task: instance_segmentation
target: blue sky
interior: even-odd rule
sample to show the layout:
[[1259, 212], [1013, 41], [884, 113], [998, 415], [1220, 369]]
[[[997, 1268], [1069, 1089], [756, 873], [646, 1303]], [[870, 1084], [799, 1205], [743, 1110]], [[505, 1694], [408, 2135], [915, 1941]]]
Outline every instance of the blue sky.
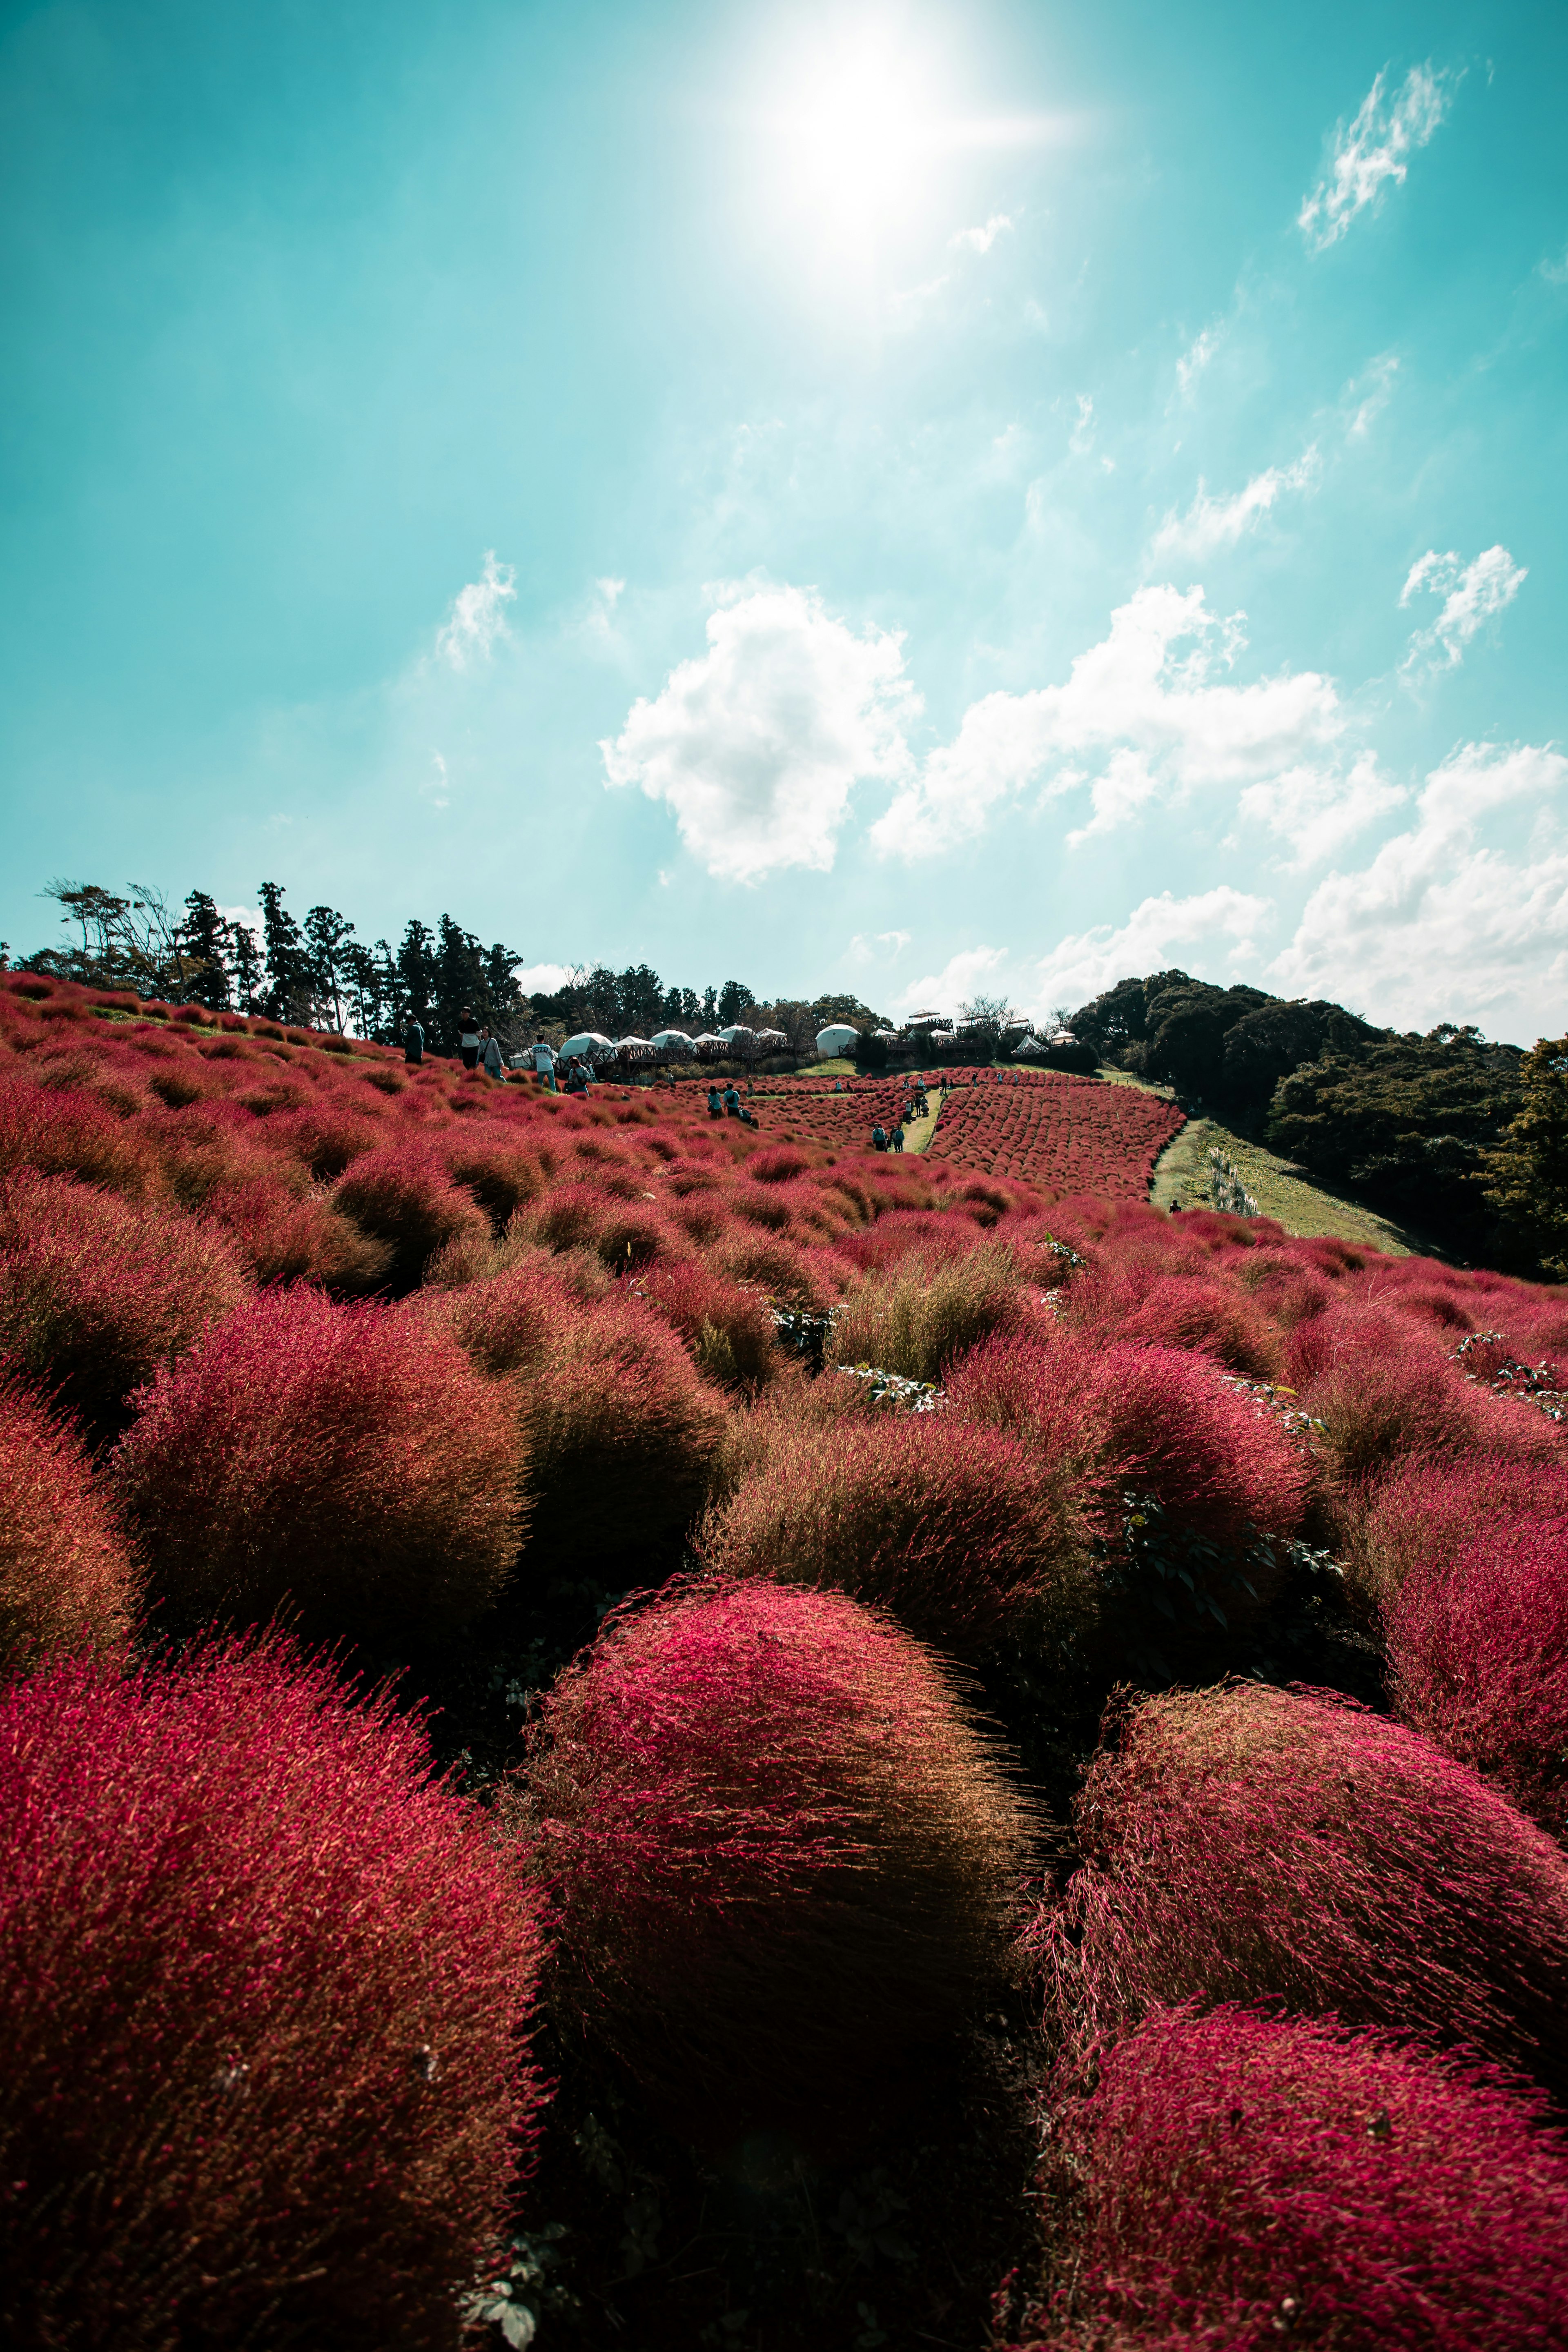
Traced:
[[889, 1012], [1000, 990], [1037, 1012], [1164, 964], [1342, 1001], [1401, 1025], [1456, 1017], [1522, 1040], [1568, 1019], [1568, 16], [1560, 6], [958, 5], [366, 5], [77, 4], [0, 8], [0, 163], [8, 356], [0, 435], [5, 830], [0, 929], [21, 948], [50, 938], [49, 877], [193, 887], [248, 908], [263, 877], [342, 908], [367, 938], [446, 909], [541, 966], [647, 959], [686, 983], [741, 976], [761, 993], [850, 986]]

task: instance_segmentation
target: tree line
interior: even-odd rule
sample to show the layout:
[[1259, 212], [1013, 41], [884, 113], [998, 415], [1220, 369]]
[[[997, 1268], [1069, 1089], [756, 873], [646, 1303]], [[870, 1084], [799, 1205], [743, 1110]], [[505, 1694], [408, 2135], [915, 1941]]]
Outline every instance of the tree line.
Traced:
[[523, 954], [499, 940], [488, 946], [446, 913], [433, 929], [411, 917], [395, 949], [384, 937], [366, 944], [352, 920], [324, 903], [296, 918], [277, 883], [261, 883], [259, 936], [248, 921], [224, 915], [210, 894], [194, 888], [177, 908], [150, 886], [133, 884], [124, 895], [97, 884], [55, 880], [46, 888], [73, 935], [68, 945], [42, 948], [25, 959], [23, 967], [100, 987], [123, 988], [389, 1043], [398, 1041], [411, 1017], [420, 1022], [432, 1052], [454, 1053], [465, 1013], [493, 1028], [510, 1048], [539, 1036], [558, 1046], [572, 1033], [595, 1029], [614, 1038], [672, 1027], [695, 1032], [740, 1023], [783, 1031], [793, 1052], [809, 1051], [818, 1029], [834, 1019], [874, 1028], [885, 1020], [850, 994], [762, 1002], [747, 983], [734, 979], [701, 990], [667, 985], [647, 962], [616, 972], [602, 962], [573, 966], [560, 989], [528, 997], [517, 978]]

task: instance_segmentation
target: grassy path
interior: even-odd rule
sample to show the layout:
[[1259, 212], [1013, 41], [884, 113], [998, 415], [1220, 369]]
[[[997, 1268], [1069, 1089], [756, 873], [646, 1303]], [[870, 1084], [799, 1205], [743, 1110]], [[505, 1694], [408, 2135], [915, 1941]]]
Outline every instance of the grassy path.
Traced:
[[1159, 1158], [1151, 1198], [1154, 1206], [1168, 1210], [1179, 1202], [1184, 1209], [1207, 1205], [1208, 1152], [1215, 1148], [1234, 1165], [1242, 1182], [1262, 1213], [1278, 1221], [1289, 1234], [1305, 1236], [1333, 1235], [1398, 1256], [1430, 1253], [1430, 1246], [1417, 1235], [1364, 1206], [1338, 1196], [1313, 1181], [1303, 1170], [1209, 1118], [1192, 1118]]

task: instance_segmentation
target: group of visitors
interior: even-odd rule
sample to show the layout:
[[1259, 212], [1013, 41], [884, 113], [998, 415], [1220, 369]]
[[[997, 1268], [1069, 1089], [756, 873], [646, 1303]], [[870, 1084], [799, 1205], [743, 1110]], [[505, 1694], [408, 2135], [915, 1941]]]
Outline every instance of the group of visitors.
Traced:
[[[506, 1062], [501, 1044], [489, 1024], [479, 1025], [470, 1008], [463, 1008], [459, 1024], [459, 1054], [464, 1068], [472, 1071], [482, 1066], [488, 1076], [497, 1080], [504, 1076]], [[405, 1027], [404, 1045], [405, 1066], [421, 1066], [425, 1056], [426, 1031], [416, 1017], [411, 1013]]]
[[716, 1118], [729, 1117], [737, 1118], [749, 1126], [755, 1128], [761, 1123], [743, 1102], [737, 1088], [732, 1082], [721, 1091], [716, 1084], [709, 1087], [707, 1100], [709, 1117]]
[[930, 1117], [929, 1100], [923, 1086], [912, 1093], [898, 1123], [889, 1131], [879, 1123], [873, 1126], [871, 1136], [874, 1150], [900, 1153], [904, 1150], [906, 1139], [905, 1126]]

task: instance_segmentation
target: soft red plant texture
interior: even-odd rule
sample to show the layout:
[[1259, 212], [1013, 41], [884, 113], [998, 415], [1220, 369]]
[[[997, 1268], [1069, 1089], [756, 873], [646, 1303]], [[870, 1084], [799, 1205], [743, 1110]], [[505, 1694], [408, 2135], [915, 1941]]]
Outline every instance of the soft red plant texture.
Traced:
[[1016, 1885], [1029, 1863], [1035, 1819], [995, 1741], [968, 1713], [948, 1671], [904, 1633], [837, 1592], [722, 1582], [667, 1589], [644, 1607], [609, 1620], [593, 1651], [558, 1680], [531, 1728], [522, 1827], [560, 1910], [563, 2004], [619, 2053], [668, 2108], [721, 2139], [757, 2126], [807, 2127], [913, 2047], [946, 2031], [1007, 1973], [1016, 1924]]
[[352, 1705], [323, 1665], [303, 1664], [274, 1640], [195, 1653], [183, 1669], [120, 1675], [78, 1661], [54, 1666], [0, 1696], [0, 2022], [7, 2054], [0, 2096], [0, 2329], [8, 2343], [166, 2352], [174, 2344], [447, 2347], [455, 2341], [451, 2303], [488, 2248], [536, 2138], [543, 2092], [522, 2040], [543, 1950], [538, 1906], [481, 1811], [431, 1777], [425, 1734], [382, 1698]]
[[966, 1167], [1058, 1190], [1142, 1197], [1157, 1156], [1184, 1123], [1184, 1115], [1172, 1103], [1141, 1090], [1063, 1073], [1022, 1071], [974, 1073], [978, 1083], [960, 1084], [945, 1095], [930, 1149], [956, 1167]]
[[31, 1381], [50, 1391], [98, 1436], [111, 1434], [125, 1423], [130, 1393], [189, 1347], [206, 1326], [241, 1303], [249, 1286], [245, 1271], [226, 1239], [216, 1228], [65, 1179], [18, 1171], [0, 1181], [0, 1350], [21, 1366]]
[[758, 1291], [716, 1276], [695, 1259], [651, 1266], [635, 1280], [634, 1289], [682, 1339], [700, 1370], [707, 1377], [742, 1392], [754, 1392], [773, 1379], [782, 1364], [772, 1310]]
[[153, 1592], [185, 1616], [220, 1611], [251, 1621], [285, 1608], [321, 1633], [441, 1632], [470, 1620], [497, 1600], [514, 1562], [526, 1509], [525, 1452], [507, 1394], [475, 1371], [455, 1342], [399, 1310], [374, 1305], [340, 1307], [310, 1288], [261, 1294], [210, 1332], [176, 1367], [160, 1372], [112, 1461], [116, 1485], [150, 1566]]
[[702, 1507], [728, 1408], [722, 1392], [702, 1378], [676, 1334], [642, 1300], [622, 1293], [578, 1311], [553, 1330], [537, 1360], [514, 1381], [517, 1407], [526, 1437], [537, 1503], [526, 1561], [534, 1572], [569, 1561], [582, 1567], [634, 1554], [678, 1537]]
[[1099, 2056], [1096, 2088], [1055, 2108], [1047, 2178], [1070, 2213], [1049, 2282], [997, 2352], [1114, 2344], [1241, 2352], [1293, 2339], [1345, 2352], [1560, 2352], [1565, 2339], [1563, 2281], [1568, 2272], [1568, 2141], [1544, 2124], [1539, 2102], [1492, 2071], [1446, 2063], [1387, 2039], [1225, 2009], [1206, 2015], [1158, 2009], [1131, 2037]]
[[1336, 2012], [1349, 2024], [1412, 2032], [1435, 2044], [1462, 2044], [1539, 2077], [1560, 2104], [1568, 2103], [1568, 1855], [1487, 1782], [1411, 1729], [1327, 1695], [1243, 1684], [1146, 1700], [1123, 1723], [1120, 1742], [1092, 1763], [1077, 1810], [1085, 1856], [1059, 1910], [1043, 1920], [1040, 1944], [1060, 2010], [1092, 2033], [1118, 2032], [1160, 2002], [1275, 2002], [1298, 2014]]
[[954, 1372], [949, 1388], [952, 1407], [963, 1417], [1010, 1431], [1075, 1481], [1087, 1511], [1103, 1533], [1114, 1530], [1125, 1492], [1153, 1496], [1172, 1518], [1221, 1547], [1237, 1545], [1258, 1531], [1288, 1536], [1299, 1527], [1311, 1483], [1310, 1460], [1267, 1401], [1229, 1382], [1212, 1363], [1184, 1351], [1152, 1345], [1091, 1345], [1065, 1331], [1044, 1345], [1029, 1340], [999, 1340], [976, 1349]]
[[886, 1411], [871, 1418], [807, 1419], [781, 1416], [768, 1427], [760, 1461], [736, 1493], [707, 1519], [698, 1540], [703, 1559], [718, 1573], [839, 1590], [886, 1610], [910, 1632], [947, 1651], [975, 1655], [1006, 1636], [1036, 1643], [1063, 1634], [1088, 1618], [1092, 1603], [1082, 1517], [1068, 1490], [1026, 1447], [1005, 1433], [936, 1414]]
[[453, 1182], [435, 1155], [405, 1144], [377, 1149], [355, 1159], [333, 1188], [332, 1203], [365, 1233], [388, 1246], [393, 1252], [391, 1276], [397, 1287], [407, 1288], [417, 1283], [427, 1258], [466, 1228], [488, 1234], [489, 1223], [473, 1196]]
[[1554, 1517], [1499, 1520], [1453, 1559], [1429, 1558], [1413, 1566], [1383, 1610], [1392, 1699], [1398, 1713], [1441, 1748], [1500, 1784], [1518, 1804], [1561, 1837], [1568, 1832], [1568, 1511]]
[[1379, 1484], [1347, 1559], [1347, 1573], [1359, 1590], [1383, 1604], [1392, 1601], [1409, 1571], [1419, 1566], [1447, 1567], [1473, 1545], [1524, 1518], [1557, 1518], [1568, 1513], [1568, 1458], [1544, 1464], [1521, 1464], [1488, 1454], [1460, 1460], [1416, 1459]]
[[95, 1487], [86, 1453], [73, 1433], [14, 1380], [0, 1381], [0, 1677], [30, 1667], [55, 1652], [111, 1649], [125, 1640], [136, 1601], [139, 1580], [108, 1502]]

